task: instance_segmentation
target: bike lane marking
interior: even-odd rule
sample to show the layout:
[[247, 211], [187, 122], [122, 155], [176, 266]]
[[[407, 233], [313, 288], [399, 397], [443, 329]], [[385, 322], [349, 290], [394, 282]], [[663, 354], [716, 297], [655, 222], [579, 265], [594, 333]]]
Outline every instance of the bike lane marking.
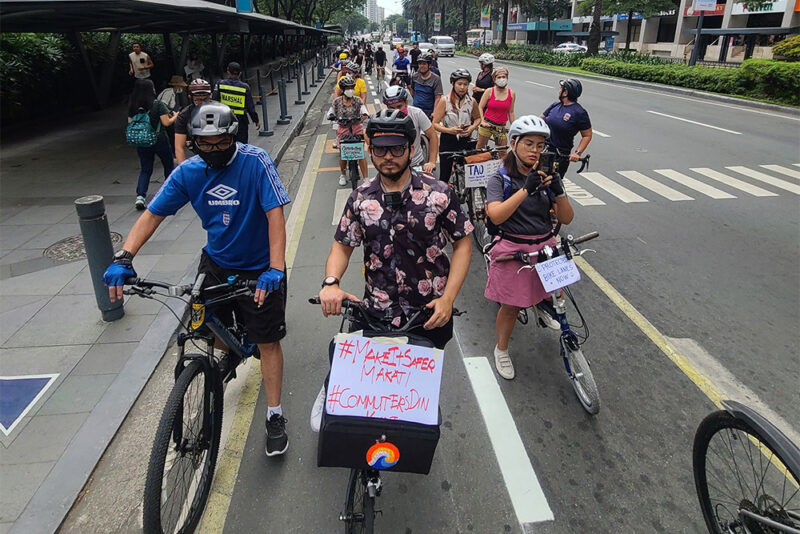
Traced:
[[651, 110], [647, 110], [647, 114], [648, 113], [664, 117], [689, 123], [696, 125], [705, 127], [717, 130], [736, 135], [742, 135], [742, 133], [735, 131], [712, 125], [680, 117], [659, 112]]
[[[225, 524], [247, 439], [252, 422], [261, 384], [260, 361], [252, 359], [248, 366], [246, 380], [234, 414], [229, 436], [220, 452], [208, 500], [197, 533], [222, 533]], [[307, 164], [289, 216], [286, 223], [287, 242], [285, 260], [287, 280], [291, 275], [292, 267], [296, 255], [318, 173], [317, 171], [324, 151], [327, 134], [319, 134]]]

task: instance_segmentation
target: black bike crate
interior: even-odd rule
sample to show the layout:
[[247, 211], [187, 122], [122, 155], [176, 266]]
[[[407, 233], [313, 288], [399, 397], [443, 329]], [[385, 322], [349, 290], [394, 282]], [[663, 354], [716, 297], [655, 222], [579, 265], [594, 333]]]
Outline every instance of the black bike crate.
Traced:
[[[432, 425], [387, 419], [331, 415], [323, 410], [318, 443], [318, 467], [339, 467], [369, 469], [367, 454], [371, 447], [379, 442], [386, 442], [395, 446], [400, 453], [396, 464], [384, 470], [390, 471], [429, 474], [440, 435], [441, 413], [439, 408], [437, 425]], [[415, 336], [408, 336], [410, 344], [433, 347], [429, 340]], [[365, 337], [384, 335], [371, 332], [363, 332]], [[331, 341], [330, 348], [331, 359], [335, 345]], [[327, 377], [325, 383], [327, 389]]]

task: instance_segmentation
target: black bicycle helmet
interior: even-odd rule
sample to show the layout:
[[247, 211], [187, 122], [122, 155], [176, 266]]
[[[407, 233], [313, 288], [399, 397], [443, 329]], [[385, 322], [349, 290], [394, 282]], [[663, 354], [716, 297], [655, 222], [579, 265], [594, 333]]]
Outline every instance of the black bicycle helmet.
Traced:
[[430, 52], [425, 52], [421, 53], [417, 60], [418, 63], [423, 62], [428, 64], [432, 64], [433, 60], [433, 56]]
[[344, 76], [339, 80], [338, 84], [339, 88], [343, 91], [349, 88], [354, 88], [356, 84], [355, 79], [349, 74]]
[[580, 97], [582, 93], [582, 85], [580, 81], [573, 78], [568, 79], [559, 81], [560, 86], [566, 90], [567, 94], [567, 98], [572, 101], [576, 101]]
[[192, 113], [190, 122], [189, 133], [192, 137], [205, 136], [214, 136], [227, 134], [231, 135], [235, 135], [238, 130], [239, 123], [231, 108], [224, 104], [211, 101], [195, 108]]
[[450, 78], [450, 84], [454, 84], [457, 80], [464, 79], [471, 83], [472, 79], [471, 73], [468, 70], [463, 68], [460, 68], [451, 73]]
[[416, 130], [410, 117], [406, 115], [403, 111], [394, 109], [389, 109], [380, 111], [370, 118], [366, 128], [366, 134], [368, 138], [372, 139], [377, 133], [402, 135], [406, 137], [410, 145], [416, 138]]

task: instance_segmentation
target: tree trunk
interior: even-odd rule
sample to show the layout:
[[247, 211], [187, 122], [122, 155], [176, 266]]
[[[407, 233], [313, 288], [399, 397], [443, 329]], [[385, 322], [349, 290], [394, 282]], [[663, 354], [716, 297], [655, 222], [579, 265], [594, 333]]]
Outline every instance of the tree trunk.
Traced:
[[594, 0], [593, 13], [593, 19], [591, 24], [587, 46], [587, 56], [597, 55], [601, 38], [601, 20], [600, 20], [602, 8], [602, 0]]
[[466, 33], [468, 28], [467, 23], [467, 2], [464, 0], [462, 0], [461, 9], [461, 16], [462, 22], [461, 26], [460, 39], [462, 45], [467, 46], [467, 37]]
[[629, 11], [628, 14], [627, 26], [626, 37], [626, 43], [625, 48], [626, 50], [630, 49], [630, 45], [633, 27], [633, 11]]
[[501, 42], [498, 48], [505, 49], [509, 48], [506, 42], [507, 36], [508, 17], [509, 5], [509, 0], [504, 0], [503, 6], [502, 25], [501, 38]]
[[440, 34], [443, 35], [448, 35], [448, 34], [445, 29], [445, 18], [446, 6], [446, 2], [443, 0], [441, 4], [441, 13], [440, 30]]

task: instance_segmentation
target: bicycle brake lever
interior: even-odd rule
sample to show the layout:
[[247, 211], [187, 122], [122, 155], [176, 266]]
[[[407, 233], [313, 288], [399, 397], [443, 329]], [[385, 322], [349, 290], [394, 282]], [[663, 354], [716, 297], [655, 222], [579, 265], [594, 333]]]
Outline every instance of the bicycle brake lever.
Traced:
[[523, 265], [517, 270], [517, 274], [519, 274], [522, 270], [527, 269], [533, 269], [533, 266], [529, 265]]
[[596, 253], [596, 250], [592, 249], [583, 249], [575, 253], [572, 254], [574, 255], [581, 256], [588, 252], [592, 252]]

